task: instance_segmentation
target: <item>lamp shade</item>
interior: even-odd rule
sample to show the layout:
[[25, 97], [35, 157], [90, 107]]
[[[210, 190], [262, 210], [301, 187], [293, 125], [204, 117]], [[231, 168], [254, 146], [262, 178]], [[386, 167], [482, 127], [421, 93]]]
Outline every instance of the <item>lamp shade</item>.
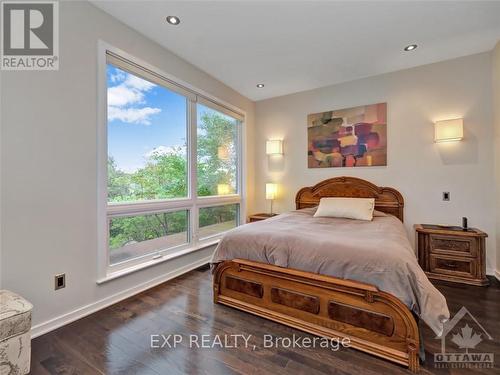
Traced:
[[283, 154], [282, 140], [267, 140], [266, 143], [266, 153], [267, 155], [278, 154]]
[[277, 194], [277, 184], [273, 183], [266, 183], [266, 199], [271, 200], [275, 199]]
[[438, 121], [435, 124], [435, 142], [443, 142], [458, 141], [463, 139], [463, 119], [452, 119], [448, 120]]
[[228, 147], [224, 146], [219, 146], [218, 149], [218, 158], [221, 160], [228, 160], [229, 158], [229, 152]]

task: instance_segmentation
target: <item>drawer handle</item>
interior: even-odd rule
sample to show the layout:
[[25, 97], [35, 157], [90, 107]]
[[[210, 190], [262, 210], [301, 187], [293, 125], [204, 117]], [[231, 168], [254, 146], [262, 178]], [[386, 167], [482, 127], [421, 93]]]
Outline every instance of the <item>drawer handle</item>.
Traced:
[[457, 268], [458, 266], [457, 264], [445, 262], [442, 264], [446, 267], [451, 268]]

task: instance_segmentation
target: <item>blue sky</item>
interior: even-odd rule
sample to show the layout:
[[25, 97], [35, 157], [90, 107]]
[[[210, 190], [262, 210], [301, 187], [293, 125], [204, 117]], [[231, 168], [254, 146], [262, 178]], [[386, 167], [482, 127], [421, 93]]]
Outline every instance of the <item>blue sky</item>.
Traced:
[[161, 152], [176, 146], [184, 146], [186, 142], [186, 111], [187, 105], [186, 98], [162, 87], [128, 73], [108, 63], [107, 70], [108, 96], [108, 154], [114, 158], [119, 169], [128, 172], [132, 172], [144, 166], [147, 155], [155, 150]]

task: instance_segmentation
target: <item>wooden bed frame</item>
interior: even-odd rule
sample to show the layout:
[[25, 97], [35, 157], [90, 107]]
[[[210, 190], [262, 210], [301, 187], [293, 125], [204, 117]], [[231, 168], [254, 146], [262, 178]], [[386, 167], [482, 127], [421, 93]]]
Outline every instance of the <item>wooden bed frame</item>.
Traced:
[[[408, 367], [413, 373], [419, 370], [419, 333], [416, 321], [410, 310], [396, 297], [388, 293], [380, 291], [373, 285], [240, 259], [219, 263], [215, 271], [213, 280], [214, 302], [226, 305], [323, 337], [340, 340], [344, 338], [350, 339], [350, 346], [363, 351]], [[403, 209], [404, 203], [402, 195], [395, 189], [377, 186], [365, 180], [349, 177], [338, 177], [323, 181], [311, 187], [302, 188], [296, 195], [296, 209], [316, 206], [322, 197], [354, 197], [375, 198], [375, 209], [394, 215], [403, 221]]]

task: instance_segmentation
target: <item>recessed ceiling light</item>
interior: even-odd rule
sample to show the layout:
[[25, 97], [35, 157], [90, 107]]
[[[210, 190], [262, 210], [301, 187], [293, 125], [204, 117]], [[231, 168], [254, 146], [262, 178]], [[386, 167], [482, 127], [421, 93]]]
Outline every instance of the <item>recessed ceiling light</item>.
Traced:
[[265, 85], [262, 83], [260, 83], [255, 86], [258, 88], [263, 88]]
[[413, 45], [409, 45], [404, 48], [404, 51], [411, 51], [416, 49], [417, 47], [417, 45], [415, 44], [411, 44]]
[[167, 22], [172, 25], [178, 25], [180, 23], [180, 19], [178, 17], [174, 16], [167, 16], [166, 19]]

